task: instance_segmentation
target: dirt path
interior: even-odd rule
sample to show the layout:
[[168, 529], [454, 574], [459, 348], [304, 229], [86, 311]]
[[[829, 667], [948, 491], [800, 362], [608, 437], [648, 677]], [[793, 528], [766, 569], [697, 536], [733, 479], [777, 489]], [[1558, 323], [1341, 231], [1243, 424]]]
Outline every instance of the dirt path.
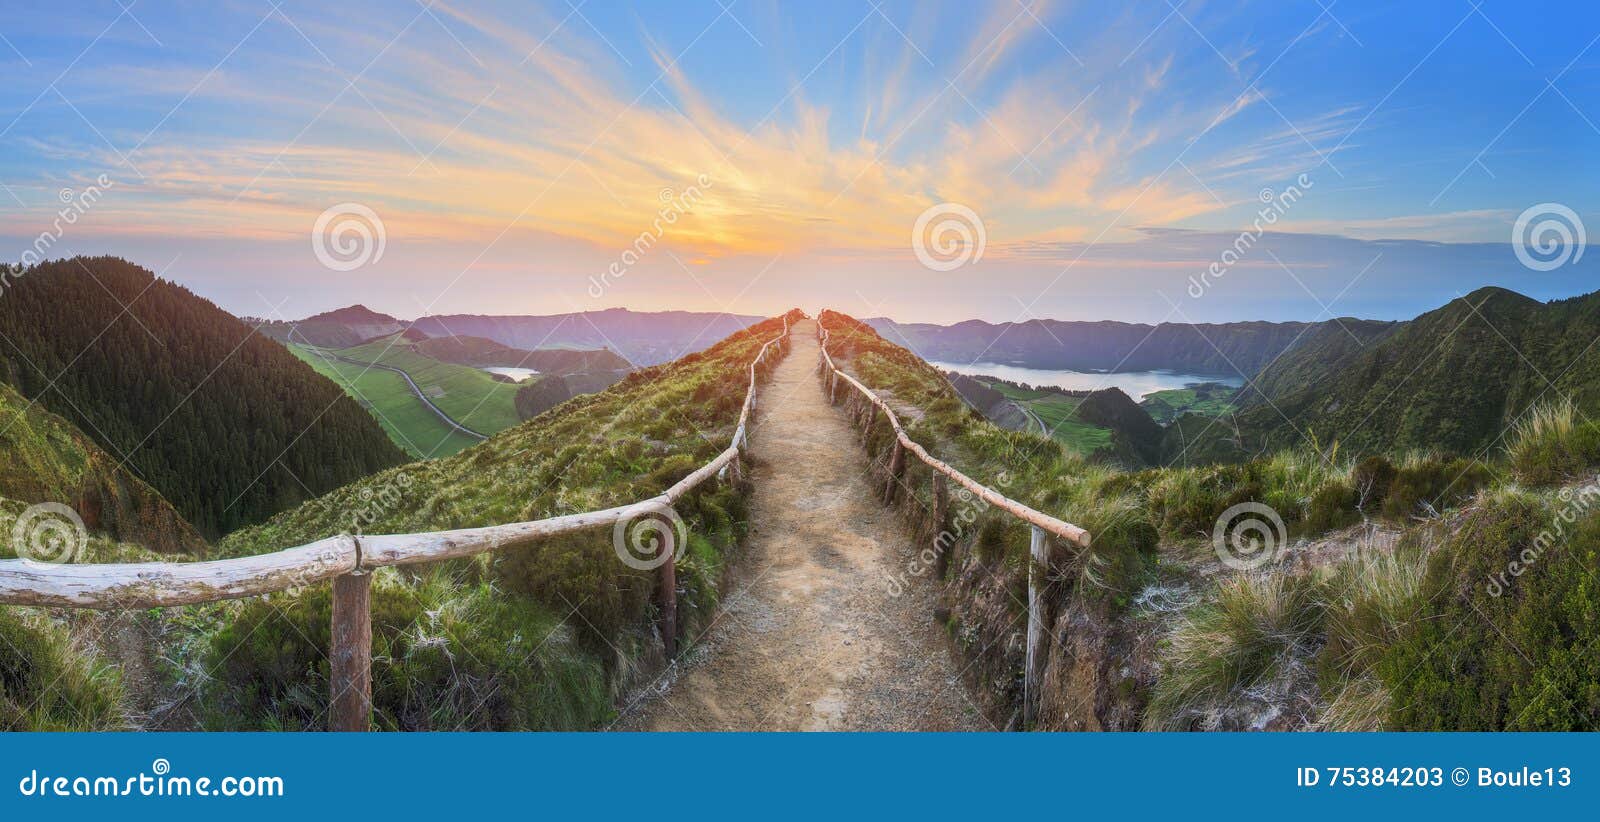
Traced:
[[897, 597], [889, 595], [889, 578], [904, 571], [911, 541], [894, 514], [880, 505], [864, 474], [866, 463], [861, 447], [839, 411], [828, 404], [815, 372], [819, 349], [812, 320], [793, 328], [792, 349], [758, 397], [759, 417], [752, 434], [751, 532], [740, 572], [711, 631], [682, 659], [675, 676], [637, 696], [617, 724], [618, 729], [687, 731], [752, 730], [993, 730], [967, 693], [934, 618], [932, 586], [918, 579]]

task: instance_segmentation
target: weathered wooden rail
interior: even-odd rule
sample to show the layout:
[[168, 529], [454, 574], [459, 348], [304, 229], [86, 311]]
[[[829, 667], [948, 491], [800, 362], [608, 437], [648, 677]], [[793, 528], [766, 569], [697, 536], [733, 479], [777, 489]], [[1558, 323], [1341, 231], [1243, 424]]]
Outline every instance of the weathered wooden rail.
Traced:
[[[1050, 563], [1050, 538], [1057, 537], [1081, 548], [1089, 548], [1091, 537], [1086, 530], [1017, 502], [980, 483], [932, 455], [906, 433], [893, 409], [871, 389], [836, 365], [828, 349], [829, 334], [818, 316], [817, 329], [820, 344], [819, 373], [828, 389], [830, 402], [837, 402], [841, 386], [853, 389], [868, 403], [868, 411], [861, 424], [869, 431], [880, 412], [894, 434], [883, 498], [892, 505], [904, 475], [906, 452], [912, 454], [932, 470], [935, 531], [943, 530], [947, 521], [949, 498], [948, 481], [953, 480], [989, 505], [1029, 524], [1031, 528], [1028, 618], [1024, 679], [1023, 718], [1025, 727], [1033, 726], [1038, 706], [1038, 684], [1044, 660], [1044, 624], [1042, 595], [1046, 580], [1042, 578]], [[948, 551], [940, 551], [936, 570], [942, 578]]]
[[[789, 350], [789, 316], [785, 314], [782, 334], [766, 342], [750, 364], [748, 389], [730, 447], [656, 497], [633, 504], [527, 522], [417, 534], [359, 535], [342, 534], [269, 554], [213, 561], [59, 565], [16, 560], [0, 560], [0, 604], [116, 610], [142, 610], [258, 596], [333, 580], [329, 730], [364, 731], [371, 726], [371, 574], [376, 568], [434, 562], [467, 556], [557, 535], [604, 528], [671, 505], [711, 478], [729, 471], [737, 481], [755, 406], [759, 374]], [[670, 556], [656, 568], [661, 632], [668, 657], [676, 655], [676, 587], [674, 562]]]

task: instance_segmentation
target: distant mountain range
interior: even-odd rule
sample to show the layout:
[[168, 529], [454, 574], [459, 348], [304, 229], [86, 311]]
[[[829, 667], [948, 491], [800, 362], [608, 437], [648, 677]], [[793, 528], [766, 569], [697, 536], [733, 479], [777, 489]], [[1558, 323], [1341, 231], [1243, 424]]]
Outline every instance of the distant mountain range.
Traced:
[[[1592, 418], [1600, 415], [1600, 292], [1545, 304], [1503, 288], [1484, 288], [1405, 322], [1342, 319], [1316, 323], [1229, 323], [1199, 326], [1039, 321], [999, 325], [971, 321], [951, 326], [905, 325], [882, 319], [868, 320], [888, 341], [910, 342], [925, 359], [994, 362], [1050, 369], [1168, 369], [1203, 373], [1216, 369], [1248, 378], [1226, 414], [1181, 413], [1166, 426], [1158, 448], [1153, 443], [1154, 430], [1125, 402], [1106, 402], [1107, 413], [1097, 416], [1074, 412], [1073, 419], [1113, 431], [1129, 444], [1118, 455], [1135, 454], [1148, 464], [1230, 462], [1314, 443], [1323, 448], [1337, 443], [1342, 453], [1399, 455], [1418, 450], [1460, 455], [1487, 454], [1504, 445], [1504, 434], [1532, 405], [1570, 400]], [[1025, 428], [1011, 404], [956, 380], [964, 396], [1003, 426]]]
[[470, 336], [430, 337], [412, 343], [412, 349], [419, 353], [444, 362], [480, 367], [502, 367], [527, 368], [543, 374], [565, 375], [629, 370], [629, 362], [610, 350], [548, 349], [529, 351], [508, 346], [486, 338]]
[[1530, 405], [1570, 399], [1590, 417], [1600, 413], [1600, 292], [1545, 304], [1503, 288], [1482, 288], [1403, 324], [1349, 324], [1320, 329], [1264, 370], [1241, 397], [1242, 407], [1228, 425], [1214, 425], [1192, 450], [1209, 458], [1231, 458], [1298, 445], [1311, 436], [1325, 445], [1337, 440], [1346, 451], [1399, 453], [1421, 448], [1469, 455], [1504, 445], [1502, 435]]
[[409, 322], [357, 305], [294, 321], [260, 322], [262, 333], [284, 341], [291, 341], [329, 348], [345, 348], [408, 329], [433, 338], [484, 338], [509, 348], [530, 351], [557, 349], [604, 350], [613, 352], [627, 361], [621, 367], [639, 367], [660, 364], [700, 350], [763, 319], [759, 316], [687, 311], [638, 312], [620, 308], [552, 315], [431, 315]]
[[900, 323], [881, 317], [864, 320], [888, 341], [905, 346], [926, 360], [961, 363], [995, 363], [1033, 368], [1085, 371], [1127, 371], [1168, 370], [1206, 375], [1252, 376], [1291, 346], [1299, 337], [1335, 323], [1275, 322], [1256, 321], [1210, 324], [1165, 323], [1154, 325], [1107, 321], [1028, 320], [1024, 322], [995, 324], [974, 320], [946, 326], [917, 323]]

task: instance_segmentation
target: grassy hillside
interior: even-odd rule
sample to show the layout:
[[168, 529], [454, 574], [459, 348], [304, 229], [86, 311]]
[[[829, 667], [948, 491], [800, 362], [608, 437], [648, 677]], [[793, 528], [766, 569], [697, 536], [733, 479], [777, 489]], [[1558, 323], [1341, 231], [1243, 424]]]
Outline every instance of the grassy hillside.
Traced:
[[1089, 456], [1111, 445], [1113, 432], [1108, 428], [1080, 420], [1075, 413], [1083, 398], [1047, 389], [1026, 388], [1000, 380], [984, 380], [978, 378], [1032, 414], [1036, 424], [1028, 430], [1038, 433], [1047, 433], [1076, 453]]
[[[608, 530], [517, 547], [429, 568], [380, 571], [374, 590], [374, 690], [379, 725], [399, 729], [552, 729], [593, 727], [606, 721], [621, 690], [661, 660], [651, 621], [654, 578], [619, 561]], [[271, 551], [343, 531], [406, 532], [489, 525], [602, 508], [653, 496], [725, 448], [743, 402], [748, 365], [763, 342], [781, 330], [781, 320], [769, 320], [693, 356], [635, 373], [604, 393], [582, 396], [459, 455], [407, 465], [373, 475], [227, 538], [218, 548], [226, 556]], [[190, 671], [215, 671], [203, 690], [201, 722], [213, 728], [316, 728], [326, 687], [327, 592], [325, 586], [270, 598], [214, 606], [194, 616], [196, 634], [174, 658], [180, 680]], [[698, 636], [721, 591], [722, 573], [744, 528], [743, 491], [716, 482], [678, 505], [691, 537], [678, 562], [681, 630], [685, 641]]]
[[480, 441], [451, 427], [420, 402], [402, 376], [386, 369], [371, 368], [337, 360], [316, 349], [290, 344], [288, 348], [291, 352], [344, 389], [356, 401], [371, 412], [394, 443], [415, 458], [421, 459], [452, 455]]
[[460, 424], [485, 434], [492, 434], [506, 429], [521, 421], [515, 407], [516, 384], [499, 380], [489, 373], [478, 368], [442, 362], [417, 352], [406, 341], [385, 336], [359, 346], [338, 350], [337, 355], [356, 361], [386, 365], [404, 370], [433, 402]]
[[[1342, 449], [1294, 449], [1234, 465], [1154, 469], [1128, 473], [1093, 463], [1038, 435], [1000, 430], [961, 403], [938, 371], [849, 317], [825, 312], [836, 358], [847, 369], [921, 413], [902, 417], [914, 439], [974, 477], [1033, 507], [1082, 525], [1094, 535], [1093, 548], [1057, 552], [1050, 569], [1041, 726], [1052, 729], [1600, 729], [1600, 627], [1594, 569], [1600, 540], [1600, 488], [1588, 483], [1600, 465], [1600, 427], [1571, 410], [1551, 410], [1513, 432], [1508, 449], [1483, 463], [1425, 454], [1355, 459]], [[948, 629], [982, 690], [1013, 706], [1020, 700], [1020, 616], [1025, 612], [1028, 528], [969, 502], [957, 502], [952, 539], [935, 541], [928, 471], [914, 461], [906, 475], [904, 516], [933, 545], [949, 544], [941, 584]], [[1238, 568], [1220, 562], [1212, 531], [1227, 510], [1243, 502], [1269, 507], [1285, 524], [1264, 564]], [[880, 425], [866, 445], [879, 471], [887, 460], [890, 439]]]
[[1144, 396], [1140, 403], [1157, 423], [1167, 426], [1182, 414], [1189, 413], [1210, 417], [1217, 417], [1230, 412], [1233, 408], [1236, 389], [1220, 383], [1201, 383], [1179, 389], [1169, 389], [1152, 392]]
[[68, 505], [78, 513], [88, 530], [125, 541], [141, 543], [160, 553], [202, 554], [206, 548], [203, 538], [162, 496], [73, 425], [36, 403], [30, 404], [10, 386], [0, 382], [0, 497], [25, 503], [55, 502]]
[[207, 536], [220, 535], [350, 481], [406, 460], [370, 416], [335, 386], [273, 342], [213, 304], [126, 261], [112, 257], [78, 258], [35, 265], [13, 280], [0, 303], [0, 379], [79, 428], [106, 451], [121, 458]]

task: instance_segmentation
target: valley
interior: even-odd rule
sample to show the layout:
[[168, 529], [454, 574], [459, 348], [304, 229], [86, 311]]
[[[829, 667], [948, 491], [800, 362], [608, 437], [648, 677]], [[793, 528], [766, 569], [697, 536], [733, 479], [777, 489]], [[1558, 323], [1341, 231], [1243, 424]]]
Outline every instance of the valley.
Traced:
[[[373, 726], [398, 730], [1020, 727], [1023, 705], [1036, 707], [1035, 729], [1260, 730], [1595, 727], [1600, 702], [1550, 698], [1590, 664], [1573, 650], [1596, 636], [1584, 612], [1600, 514], [1576, 509], [1568, 543], [1501, 587], [1536, 586], [1538, 598], [1502, 598], [1478, 583], [1592, 490], [1600, 446], [1581, 335], [1590, 328], [1594, 296], [1544, 305], [1492, 290], [1405, 323], [1313, 327], [1244, 380], [1191, 380], [1132, 396], [1118, 386], [1089, 391], [944, 371], [845, 314], [821, 312], [833, 359], [895, 409], [911, 438], [1022, 504], [1063, 515], [1094, 536], [1081, 550], [1050, 549], [1039, 690], [1024, 696], [1017, 591], [1028, 585], [1028, 529], [968, 497], [939, 500], [924, 466], [897, 464], [887, 423], [817, 391], [813, 323], [795, 312], [738, 330], [699, 353], [638, 371], [609, 349], [520, 349], [486, 337], [436, 337], [353, 310], [317, 320], [311, 339], [253, 342], [248, 327], [139, 272], [98, 260], [81, 262], [122, 287], [160, 293], [202, 326], [225, 328], [293, 390], [274, 399], [254, 394], [241, 419], [343, 408], [320, 471], [353, 476], [317, 494], [284, 494], [255, 521], [228, 528], [205, 507], [183, 509], [183, 484], [144, 468], [189, 452], [178, 449], [125, 460], [124, 410], [93, 387], [40, 387], [33, 358], [4, 358], [0, 528], [21, 527], [32, 503], [68, 505], [88, 531], [75, 562], [258, 557], [339, 534], [407, 534], [539, 520], [645, 499], [691, 474], [735, 434], [749, 361], [786, 319], [801, 336], [758, 393], [747, 472], [678, 500], [686, 543], [674, 566], [676, 662], [661, 632], [657, 580], [618, 561], [605, 535], [569, 534], [373, 575]], [[6, 728], [296, 729], [321, 727], [331, 600], [324, 585], [145, 613], [138, 629], [57, 609], [8, 609], [0, 625], [0, 663], [78, 683], [54, 693], [31, 674], [8, 686], [0, 717]], [[1232, 556], [1210, 537], [1241, 503], [1263, 506], [1278, 520], [1268, 561]], [[1551, 376], [1557, 400], [1499, 371], [1505, 339], [1538, 340], [1539, 358], [1571, 353], [1576, 374]], [[190, 326], [141, 311], [165, 351], [140, 343], [137, 323], [111, 324], [117, 345], [176, 368], [195, 349]], [[1482, 448], [1477, 409], [1452, 382], [1498, 372], [1491, 405], [1514, 420]], [[34, 272], [4, 304], [47, 310], [39, 296], [76, 280], [66, 267]], [[1262, 408], [1322, 417], [1316, 435], [1276, 442]], [[163, 395], [111, 372], [118, 353], [90, 340], [82, 359], [131, 396]], [[1514, 654], [1492, 637], [1449, 630], [1483, 612], [1497, 613], [1515, 635]], [[59, 357], [15, 313], [3, 328], [15, 349]], [[1456, 365], [1437, 371], [1404, 348], [1418, 334]], [[773, 648], [826, 647], [824, 666], [797, 667]], [[1345, 404], [1391, 418], [1366, 429], [1336, 425]], [[904, 682], [941, 694], [937, 708], [909, 712]], [[349, 445], [376, 438], [391, 454], [373, 468]], [[1411, 393], [1395, 392], [1387, 369], [1402, 361], [1416, 374]], [[1472, 449], [1408, 449], [1406, 442], [1451, 443], [1452, 430]], [[1391, 411], [1363, 399], [1386, 387], [1404, 402]], [[174, 414], [175, 431], [207, 431], [205, 420]], [[226, 372], [218, 387], [249, 393], [249, 381]], [[1471, 667], [1441, 667], [1437, 647]], [[1457, 334], [1441, 339], [1431, 329], [1454, 320]], [[488, 368], [534, 372], [519, 382]], [[1505, 335], [1478, 333], [1478, 315]], [[43, 705], [29, 714], [16, 695]]]

